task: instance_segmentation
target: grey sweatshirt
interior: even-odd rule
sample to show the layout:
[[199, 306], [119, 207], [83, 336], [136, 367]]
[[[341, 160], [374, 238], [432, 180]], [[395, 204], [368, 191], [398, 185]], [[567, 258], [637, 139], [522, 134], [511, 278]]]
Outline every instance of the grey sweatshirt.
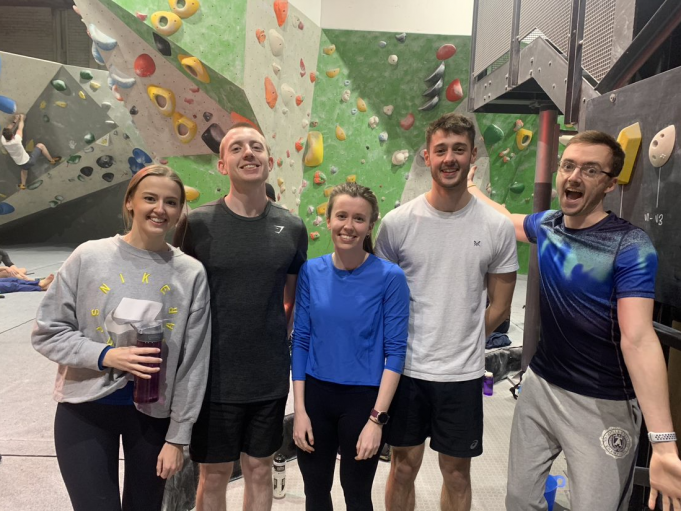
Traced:
[[189, 444], [192, 426], [198, 417], [206, 387], [210, 346], [210, 314], [209, 291], [205, 270], [199, 262], [175, 248], [163, 254], [136, 249], [118, 237], [87, 242], [79, 246], [62, 266], [40, 305], [32, 335], [32, 343], [36, 350], [59, 365], [54, 393], [57, 402], [80, 403], [97, 400], [122, 388], [134, 377], [130, 374], [112, 368], [98, 369], [99, 356], [107, 344], [116, 347], [136, 345], [136, 333], [131, 324], [147, 320], [162, 320], [164, 331], [159, 402], [135, 406], [142, 412], [156, 418], [172, 418], [165, 441], [178, 444]]

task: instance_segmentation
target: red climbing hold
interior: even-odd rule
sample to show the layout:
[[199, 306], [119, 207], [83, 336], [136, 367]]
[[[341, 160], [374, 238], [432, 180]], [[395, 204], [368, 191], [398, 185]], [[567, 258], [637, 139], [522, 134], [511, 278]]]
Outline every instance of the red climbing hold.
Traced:
[[299, 95], [297, 95], [295, 101], [296, 101], [296, 105], [299, 106], [302, 104], [304, 99], [303, 96]]
[[136, 58], [134, 62], [134, 70], [137, 75], [141, 77], [147, 77], [153, 75], [156, 69], [155, 63], [153, 59], [150, 55], [142, 53]]
[[287, 18], [288, 12], [289, 4], [288, 0], [275, 0], [273, 5], [277, 20], [278, 25], [281, 27], [285, 22]]
[[316, 73], [314, 72], [310, 72], [309, 76], [311, 84], [316, 82]]
[[295, 143], [295, 148], [297, 152], [301, 152], [303, 148], [302, 137], [297, 141]]
[[273, 83], [269, 77], [265, 77], [265, 98], [268, 105], [273, 110], [277, 102], [278, 96], [277, 90]]
[[266, 35], [264, 30], [262, 29], [257, 29], [256, 32], [256, 37], [258, 41], [260, 44], [264, 43], [266, 39]]
[[447, 60], [448, 59], [455, 55], [457, 51], [456, 47], [452, 44], [446, 44], [441, 46], [438, 50], [436, 54], [436, 58], [441, 61]]
[[405, 118], [400, 121], [400, 126], [402, 129], [406, 131], [412, 128], [415, 122], [415, 118], [413, 114], [409, 113]]
[[306, 70], [304, 62], [302, 58], [301, 57], [300, 64], [300, 76], [303, 77], [305, 76], [306, 72]]
[[454, 79], [446, 89], [446, 97], [450, 102], [454, 102], [459, 101], [463, 98], [463, 92], [461, 83], [459, 79]]
[[[147, 18], [147, 14], [142, 13], [138, 12], [136, 12], [136, 17], [142, 21], [145, 21]], [[75, 11], [75, 7], [74, 5], [74, 9]]]

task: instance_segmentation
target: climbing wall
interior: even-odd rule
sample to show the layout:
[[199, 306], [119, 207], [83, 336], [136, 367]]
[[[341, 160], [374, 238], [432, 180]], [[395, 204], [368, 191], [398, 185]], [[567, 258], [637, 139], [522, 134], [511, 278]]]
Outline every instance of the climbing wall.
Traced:
[[[72, 67], [6, 53], [0, 52], [0, 95], [13, 101], [15, 111], [26, 115], [23, 142], [28, 153], [37, 143], [43, 143], [53, 156], [62, 156], [62, 162], [52, 166], [42, 155], [28, 174], [28, 190], [18, 191], [20, 169], [3, 149], [0, 161], [0, 227], [27, 216], [126, 181], [145, 164], [151, 162], [148, 152], [132, 123], [130, 116], [122, 103], [117, 101], [107, 86], [108, 73], [104, 71]], [[4, 127], [12, 121], [13, 114], [4, 110], [1, 122]]]
[[[470, 37], [396, 33], [323, 30], [319, 51], [317, 79], [310, 129], [319, 133], [323, 143], [323, 163], [304, 167], [304, 180], [299, 188], [301, 201], [300, 214], [311, 234], [310, 257], [327, 253], [333, 249], [323, 215], [330, 187], [340, 183], [354, 180], [373, 189], [378, 197], [382, 215], [429, 189], [432, 180], [423, 156], [426, 127], [444, 113], [453, 111], [466, 114], [470, 45]], [[477, 127], [478, 167], [476, 180], [497, 202], [504, 203], [514, 213], [531, 213], [536, 149], [537, 116], [522, 116], [481, 114], [472, 117]], [[527, 268], [527, 251], [521, 253], [521, 267]]]
[[216, 199], [229, 190], [229, 180], [216, 172], [218, 148], [223, 132], [236, 122], [248, 122], [259, 126], [266, 137], [277, 164], [269, 179], [279, 187], [281, 201], [297, 213], [296, 197], [285, 184], [302, 181], [302, 141], [306, 140], [314, 85], [307, 74], [306, 67], [315, 68], [321, 30], [286, 1], [278, 0], [256, 1], [182, 0], [101, 0], [75, 2], [92, 38], [95, 57], [109, 68], [112, 78], [112, 88], [128, 108], [141, 135], [151, 149], [151, 157], [168, 164], [180, 173], [188, 185], [196, 189], [192, 206]]

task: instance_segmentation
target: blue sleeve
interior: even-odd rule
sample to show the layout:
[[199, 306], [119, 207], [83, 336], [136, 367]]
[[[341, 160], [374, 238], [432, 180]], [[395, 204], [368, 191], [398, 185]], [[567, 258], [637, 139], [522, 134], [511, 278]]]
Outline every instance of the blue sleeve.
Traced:
[[537, 239], [538, 235], [539, 225], [544, 214], [544, 212], [532, 214], [526, 216], [523, 224], [525, 233], [530, 243], [537, 243]]
[[99, 358], [98, 359], [98, 367], [100, 371], [102, 371], [106, 368], [103, 365], [103, 361], [106, 354], [112, 347], [108, 345], [101, 351]]
[[406, 353], [408, 331], [410, 295], [405, 274], [401, 269], [395, 267], [392, 277], [388, 283], [384, 297], [384, 330], [384, 340], [385, 368], [401, 374], [404, 366]]
[[655, 298], [655, 281], [658, 263], [657, 254], [648, 235], [639, 228], [628, 233], [623, 239], [615, 261], [615, 290], [617, 299], [629, 297]]
[[294, 327], [292, 335], [292, 381], [304, 381], [306, 378], [306, 370], [309, 352], [311, 327], [309, 310], [310, 302], [310, 295], [309, 280], [307, 271], [308, 265], [306, 262], [300, 269], [298, 276], [296, 292], [296, 298], [294, 318]]

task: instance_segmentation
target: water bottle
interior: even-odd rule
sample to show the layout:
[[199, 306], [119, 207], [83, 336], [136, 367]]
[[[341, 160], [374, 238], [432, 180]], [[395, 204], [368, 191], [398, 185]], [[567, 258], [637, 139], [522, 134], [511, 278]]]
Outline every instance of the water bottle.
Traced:
[[494, 388], [494, 377], [493, 373], [489, 372], [485, 372], [483, 380], [483, 394], [486, 396], [492, 396]]
[[281, 453], [277, 453], [273, 461], [273, 497], [277, 499], [284, 498], [286, 494], [285, 489], [286, 477], [285, 473], [286, 465], [286, 458]]
[[[150, 379], [146, 379], [135, 376], [134, 392], [133, 397], [134, 402], [140, 404], [157, 402], [159, 398], [159, 393], [160, 371], [152, 374]], [[136, 346], [143, 348], [157, 348], [161, 350], [163, 342], [163, 328], [161, 322], [154, 322], [146, 324], [138, 324], [134, 326], [137, 332], [137, 341]], [[149, 367], [160, 367], [160, 364], [143, 363], [142, 365]], [[161, 352], [149, 356], [159, 358]]]

